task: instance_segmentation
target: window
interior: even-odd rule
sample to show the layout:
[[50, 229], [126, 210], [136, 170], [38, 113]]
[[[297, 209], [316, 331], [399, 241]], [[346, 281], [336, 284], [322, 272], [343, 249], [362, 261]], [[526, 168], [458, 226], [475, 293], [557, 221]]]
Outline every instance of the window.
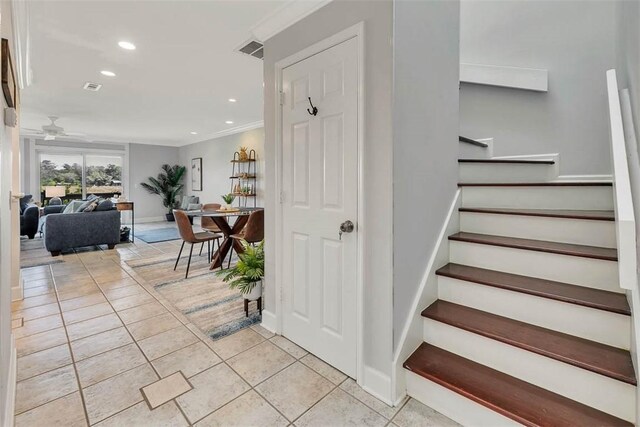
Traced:
[[47, 202], [50, 198], [47, 193], [52, 194], [51, 187], [65, 187], [63, 199], [66, 201], [76, 199], [84, 199], [89, 193], [104, 197], [112, 197], [123, 193], [123, 170], [124, 156], [116, 154], [73, 154], [40, 152], [39, 156], [40, 190], [41, 200]]

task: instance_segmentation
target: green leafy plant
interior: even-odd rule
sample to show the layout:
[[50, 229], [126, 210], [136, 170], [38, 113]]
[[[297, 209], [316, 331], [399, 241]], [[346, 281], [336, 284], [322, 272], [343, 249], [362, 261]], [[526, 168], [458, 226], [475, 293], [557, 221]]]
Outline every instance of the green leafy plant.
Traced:
[[171, 166], [167, 164], [161, 166], [162, 172], [158, 174], [156, 178], [152, 177], [148, 178], [149, 183], [144, 182], [140, 185], [151, 194], [155, 194], [161, 196], [163, 205], [168, 211], [170, 213], [177, 203], [176, 197], [182, 190], [184, 186], [182, 181], [186, 172], [186, 167], [178, 165]]
[[230, 289], [237, 289], [244, 294], [251, 292], [256, 285], [264, 276], [264, 240], [254, 247], [242, 239], [241, 243], [245, 251], [238, 255], [239, 259], [236, 265], [228, 269], [217, 272], [218, 276], [221, 276], [223, 281], [229, 284]]
[[231, 205], [234, 201], [236, 196], [230, 193], [229, 194], [223, 195], [221, 196], [223, 200], [227, 205]]

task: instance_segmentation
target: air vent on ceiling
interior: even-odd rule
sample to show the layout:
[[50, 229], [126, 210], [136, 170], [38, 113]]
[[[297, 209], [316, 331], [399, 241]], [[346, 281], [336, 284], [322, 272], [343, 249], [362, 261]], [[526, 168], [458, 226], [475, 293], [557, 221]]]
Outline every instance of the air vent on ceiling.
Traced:
[[239, 48], [235, 49], [241, 53], [249, 55], [259, 59], [263, 59], [263, 44], [256, 40], [252, 39], [242, 44]]
[[95, 83], [91, 82], [86, 82], [83, 87], [83, 89], [91, 91], [99, 91], [102, 86], [102, 84]]

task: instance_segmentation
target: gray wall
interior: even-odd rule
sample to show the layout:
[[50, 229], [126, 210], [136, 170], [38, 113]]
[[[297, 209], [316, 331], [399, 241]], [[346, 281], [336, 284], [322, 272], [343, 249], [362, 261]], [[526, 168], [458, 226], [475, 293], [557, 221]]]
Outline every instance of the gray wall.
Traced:
[[140, 186], [140, 182], [146, 182], [149, 176], [156, 176], [160, 172], [160, 168], [163, 164], [167, 163], [172, 165], [177, 164], [188, 165], [180, 162], [178, 148], [174, 147], [140, 144], [129, 144], [129, 177], [130, 183], [129, 188], [130, 194], [126, 195], [127, 198], [135, 202], [135, 212], [136, 218], [140, 220], [158, 218], [163, 216], [166, 212], [159, 196], [150, 194]]
[[636, 0], [618, 0], [616, 3], [616, 14], [615, 27], [617, 31], [616, 36], [616, 55], [617, 59], [616, 70], [620, 89], [629, 89], [635, 125], [636, 135], [640, 129], [640, 24], [640, 1]]
[[[263, 196], [264, 182], [264, 128], [253, 130], [196, 143], [180, 147], [179, 154], [181, 164], [187, 165], [186, 190], [188, 194], [200, 197], [201, 203], [223, 203], [221, 195], [229, 193], [231, 189], [230, 177], [232, 170], [231, 160], [240, 147], [245, 147], [256, 150], [257, 183], [257, 206], [263, 206], [264, 200]], [[193, 191], [191, 187], [191, 159], [200, 157], [203, 159], [203, 182], [202, 191]], [[253, 206], [253, 200], [249, 199], [249, 206]]]
[[458, 120], [459, 43], [460, 5], [458, 1], [415, 2], [411, 1], [396, 1], [394, 9], [394, 75], [393, 152], [394, 210], [393, 214], [394, 264], [394, 348], [397, 344], [406, 322], [412, 318], [411, 307], [457, 188]]
[[[365, 25], [365, 140], [364, 169], [366, 194], [365, 201], [365, 224], [364, 283], [366, 298], [364, 309], [364, 349], [365, 365], [377, 371], [384, 377], [390, 374], [392, 351], [392, 174], [392, 50], [391, 45], [393, 5], [391, 1], [375, 1], [371, 2], [335, 0], [304, 19], [265, 42], [264, 70], [265, 92], [265, 167], [267, 188], [274, 188], [276, 168], [275, 157], [275, 66], [276, 62], [342, 30], [363, 21]], [[265, 274], [265, 304], [268, 311], [275, 312], [274, 276], [275, 264], [274, 248], [276, 196], [273, 191], [265, 194], [266, 257]]]
[[[614, 16], [615, 2], [603, 1], [495, 1], [463, 0], [461, 4], [461, 63], [471, 63], [549, 69], [549, 92], [544, 93], [466, 84], [462, 84], [460, 95], [460, 131], [462, 135], [478, 138], [494, 137], [494, 156], [560, 152], [561, 156], [561, 175], [610, 174], [605, 71], [615, 66], [614, 39]], [[631, 24], [638, 26], [637, 20]]]

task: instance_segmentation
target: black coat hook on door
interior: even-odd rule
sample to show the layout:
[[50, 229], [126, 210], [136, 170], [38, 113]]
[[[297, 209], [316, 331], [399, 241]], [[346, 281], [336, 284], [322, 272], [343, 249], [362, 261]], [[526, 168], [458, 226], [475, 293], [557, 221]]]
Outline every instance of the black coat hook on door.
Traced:
[[307, 110], [310, 115], [316, 116], [318, 112], [318, 108], [313, 105], [310, 97], [308, 97], [309, 102], [311, 107], [311, 111], [309, 108]]

